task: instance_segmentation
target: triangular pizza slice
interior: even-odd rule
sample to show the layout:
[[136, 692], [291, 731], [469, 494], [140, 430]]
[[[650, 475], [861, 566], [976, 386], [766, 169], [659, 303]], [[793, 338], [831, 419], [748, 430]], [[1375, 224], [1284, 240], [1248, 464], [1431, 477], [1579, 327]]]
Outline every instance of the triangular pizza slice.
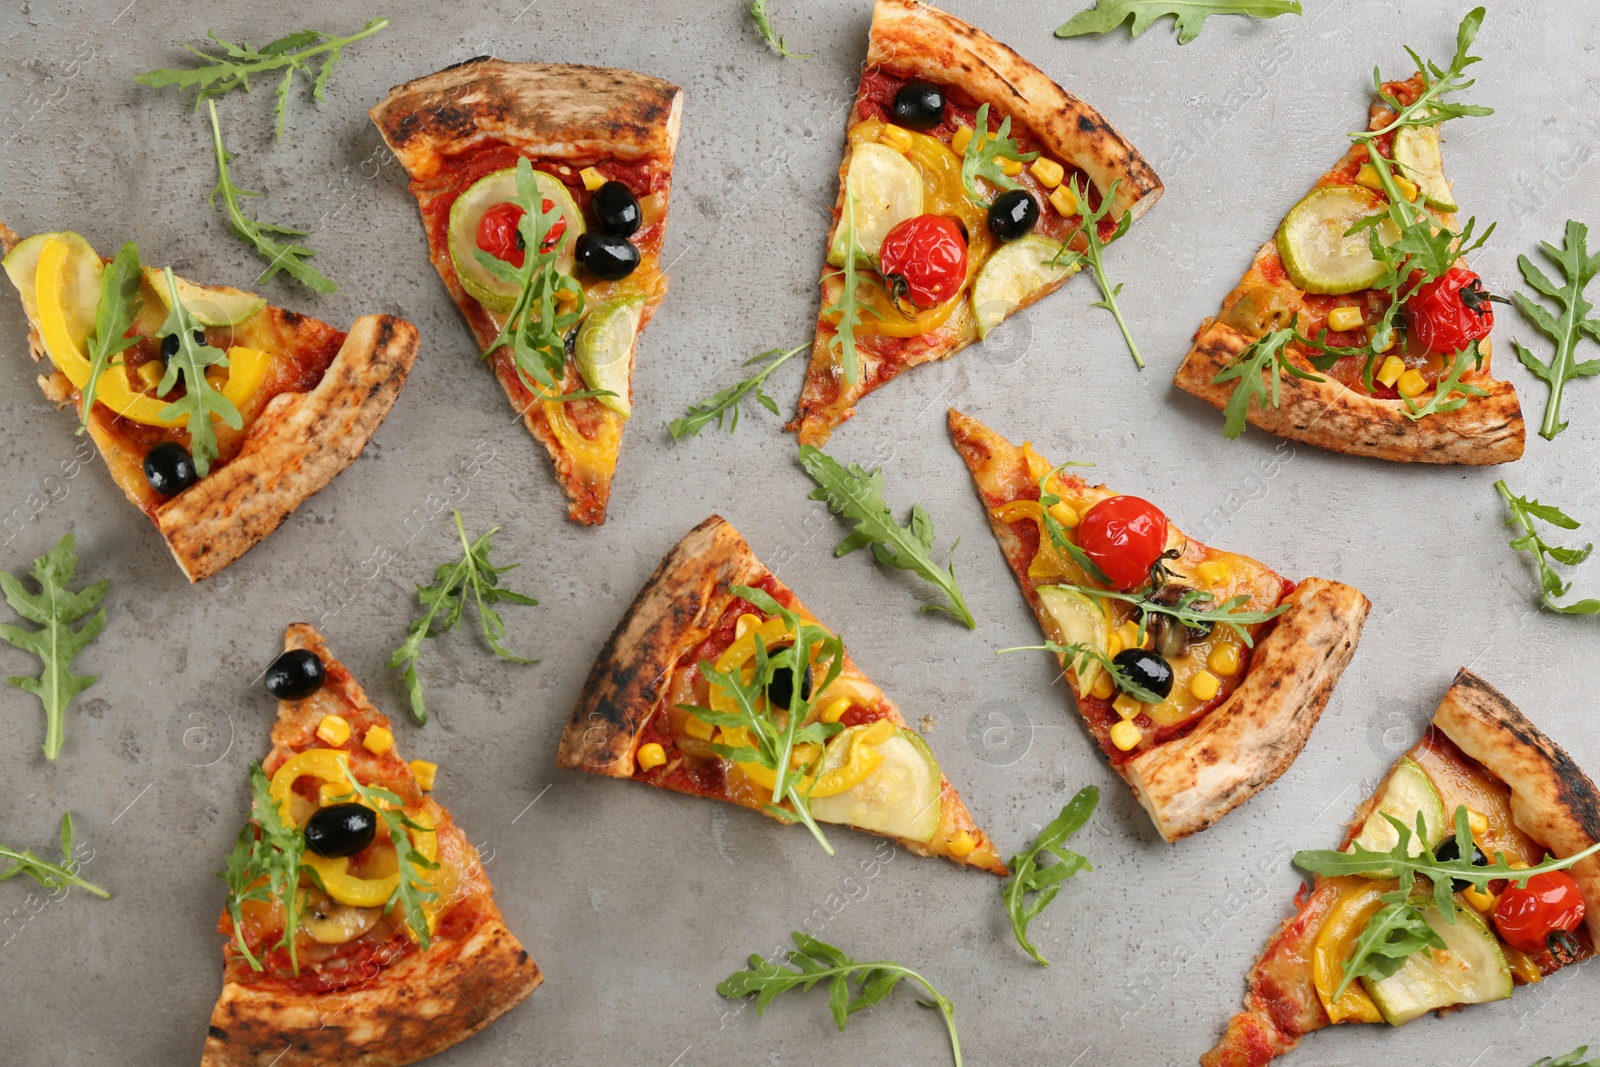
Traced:
[[[1460, 670], [1419, 743], [1398, 760], [1378, 789], [1357, 809], [1338, 852], [1296, 854], [1296, 864], [1319, 873], [1296, 897], [1294, 912], [1270, 939], [1248, 976], [1245, 1011], [1233, 1017], [1220, 1044], [1201, 1058], [1204, 1067], [1259, 1067], [1294, 1048], [1304, 1035], [1336, 1023], [1379, 1022], [1400, 1025], [1426, 1014], [1511, 997], [1516, 986], [1541, 982], [1562, 967], [1593, 955], [1600, 924], [1600, 797], [1590, 779], [1504, 696], [1470, 671]], [[1403, 870], [1389, 864], [1403, 857], [1413, 870], [1409, 885], [1402, 885]], [[1364, 951], [1362, 942], [1384, 942], [1387, 956]], [[1402, 847], [1399, 826], [1410, 830]]]
[[603, 524], [625, 424], [632, 413], [632, 386], [638, 337], [665, 295], [667, 284], [661, 257], [683, 94], [679, 88], [652, 76], [625, 70], [561, 64], [509, 63], [484, 56], [394, 88], [369, 114], [407, 172], [424, 221], [431, 259], [526, 428], [548, 449], [572, 519], [583, 524]]
[[224, 987], [212, 1014], [202, 1067], [309, 1067], [332, 1063], [390, 1067], [414, 1063], [474, 1035], [528, 995], [543, 980], [540, 971], [503, 921], [478, 853], [448, 812], [432, 796], [436, 766], [403, 761], [390, 724], [310, 625], [293, 624], [287, 630], [284, 652], [266, 671], [267, 689], [281, 699], [269, 756], [251, 769], [253, 811], [222, 874], [230, 893], [218, 929], [226, 937]]
[[997, 540], [1071, 685], [1078, 710], [1095, 741], [1134, 792], [1167, 842], [1205, 829], [1281, 776], [1298, 756], [1356, 647], [1370, 604], [1355, 588], [1317, 577], [1291, 581], [1255, 559], [1207, 546], [1182, 532], [1156, 504], [1090, 484], [1043, 458], [1026, 442], [1019, 448], [969, 416], [950, 411], [953, 441], [971, 471]]
[[1058, 288], [1081, 267], [1085, 240], [1077, 231], [1088, 215], [1107, 242], [1160, 197], [1163, 185], [1138, 151], [1091, 106], [1069, 93], [1008, 47], [968, 24], [918, 0], [877, 0], [859, 92], [852, 108], [821, 286], [822, 308], [797, 415], [790, 425], [803, 443], [821, 446], [862, 397], [912, 366], [947, 357], [984, 337], [1006, 317]]
[[[688, 533], [660, 563], [598, 655], [559, 746], [558, 765], [741, 805], [788, 822], [803, 822], [830, 853], [825, 827], [839, 824], [893, 838], [910, 851], [1002, 874], [1007, 871], [991, 839], [976, 825], [924, 738], [908, 727], [897, 706], [854, 664], [837, 635], [818, 621], [727, 521], [714, 515]], [[792, 651], [799, 645], [810, 649], [803, 667]]]
[[[1462, 255], [1488, 235], [1484, 227], [1458, 224], [1456, 199], [1441, 163], [1440, 128], [1454, 105], [1443, 98], [1458, 82], [1435, 69], [1381, 84], [1366, 131], [1288, 214], [1214, 317], [1204, 321], [1174, 379], [1175, 385], [1227, 412], [1225, 432], [1233, 438], [1249, 424], [1283, 437], [1335, 451], [1399, 462], [1483, 465], [1516, 460], [1524, 450], [1525, 426], [1513, 385], [1490, 377], [1492, 299]], [[1475, 26], [1469, 14], [1455, 65], [1464, 67]], [[1391, 255], [1392, 264], [1373, 255], [1371, 241], [1409, 250]], [[1397, 217], [1408, 222], [1403, 239]]]
[[81, 418], [119, 488], [153, 521], [191, 582], [223, 570], [278, 527], [294, 510], [355, 461], [394, 403], [418, 352], [418, 333], [409, 322], [384, 314], [359, 318], [348, 333], [235, 288], [204, 286], [140, 263], [138, 249], [130, 243], [106, 260], [81, 235], [66, 231], [38, 234], [24, 239], [0, 223], [4, 270], [18, 291], [28, 320], [31, 354], [47, 368], [37, 379], [46, 397]]

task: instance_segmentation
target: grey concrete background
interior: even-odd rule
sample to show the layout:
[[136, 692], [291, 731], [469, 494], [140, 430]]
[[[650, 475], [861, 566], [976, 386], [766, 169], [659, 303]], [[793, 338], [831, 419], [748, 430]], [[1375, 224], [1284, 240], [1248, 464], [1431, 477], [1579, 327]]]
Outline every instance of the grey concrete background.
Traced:
[[[437, 795], [484, 850], [506, 917], [547, 974], [543, 987], [486, 1033], [436, 1059], [449, 1065], [947, 1063], [944, 1030], [904, 992], [835, 1033], [821, 993], [784, 998], [764, 1017], [714, 994], [716, 981], [805, 926], [862, 958], [892, 958], [922, 971], [954, 1002], [969, 1064], [1194, 1064], [1238, 1006], [1244, 971], [1293, 896], [1292, 850], [1333, 844], [1343, 819], [1423, 725], [1457, 666], [1471, 664], [1598, 774], [1594, 622], [1534, 611], [1527, 564], [1506, 548], [1496, 476], [1600, 526], [1600, 384], [1579, 381], [1568, 394], [1569, 431], [1506, 470], [1404, 468], [1294, 447], [1256, 432], [1226, 443], [1217, 414], [1168, 385], [1191, 333], [1367, 112], [1370, 67], [1405, 75], [1404, 42], [1443, 59], [1466, 4], [1307, 0], [1304, 18], [1214, 20], [1182, 49], [1164, 24], [1140, 38], [1052, 39], [1079, 3], [950, 4], [1105, 111], [1158, 166], [1168, 193], [1108, 258], [1150, 369], [1137, 373], [1085, 277], [950, 362], [921, 369], [869, 399], [831, 445], [839, 458], [883, 465], [896, 509], [923, 501], [955, 557], [979, 632], [914, 612], [921, 589], [861, 557], [830, 558], [841, 528], [814, 502], [777, 420], [755, 410], [737, 432], [671, 444], [664, 423], [738, 375], [742, 358], [808, 338], [845, 117], [870, 18], [866, 0], [774, 1], [773, 17], [806, 62], [767, 53], [736, 0], [224, 5], [5, 2], [0, 23], [0, 217], [24, 232], [75, 227], [103, 251], [136, 239], [147, 262], [249, 288], [262, 266], [204, 202], [215, 177], [206, 124], [187, 98], [134, 85], [135, 72], [176, 62], [208, 30], [258, 43], [306, 25], [348, 34], [380, 12], [393, 27], [352, 49], [320, 108], [296, 87], [283, 144], [273, 144], [270, 83], [220, 102], [237, 183], [266, 192], [259, 215], [304, 227], [338, 293], [323, 298], [276, 279], [262, 293], [341, 326], [371, 310], [405, 314], [425, 341], [409, 386], [360, 461], [229, 572], [192, 589], [95, 459], [63, 478], [79, 440], [35, 390], [18, 304], [0, 298], [0, 514], [37, 517], [5, 528], [0, 566], [20, 572], [67, 529], [78, 532], [84, 576], [111, 578], [108, 630], [78, 661], [101, 680], [76, 702], [61, 760], [42, 760], [42, 713], [32, 696], [0, 687], [0, 841], [43, 845], [70, 808], [111, 902], [78, 895], [35, 911], [24, 880], [0, 887], [0, 1060], [12, 1065], [194, 1063], [219, 983], [219, 866], [246, 812], [245, 768], [264, 753], [274, 706], [254, 684], [290, 621], [309, 618], [397, 723], [402, 751], [442, 765]], [[606, 527], [570, 525], [543, 454], [516, 423], [429, 265], [413, 202], [364, 113], [390, 84], [481, 54], [637, 67], [683, 84], [687, 103], [666, 247], [673, 289], [642, 344], [636, 402]], [[1037, 638], [942, 425], [952, 403], [1056, 458], [1094, 461], [1107, 481], [1157, 500], [1192, 533], [1302, 575], [1353, 582], [1375, 602], [1364, 641], [1300, 761], [1274, 786], [1205, 835], [1167, 847], [1084, 736], [1047, 660], [992, 651]], [[555, 743], [598, 646], [661, 553], [712, 510], [732, 520], [915, 721], [931, 716], [930, 742], [974, 813], [1010, 854], [1084, 784], [1105, 790], [1094, 824], [1073, 843], [1094, 861], [1035, 926], [1049, 970], [1029, 962], [1010, 937], [995, 880], [840, 830], [831, 861], [804, 834], [743, 811], [553, 769]], [[1474, 263], [1497, 292], [1515, 285], [1515, 257], [1600, 211], [1594, 180], [1600, 8], [1522, 1], [1494, 4], [1480, 39], [1478, 100], [1499, 113], [1450, 125], [1447, 167], [1467, 210], [1501, 227]], [[1317, 1034], [1289, 1063], [1520, 1065], [1600, 1038], [1592, 1016], [1600, 975], [1592, 965], [1449, 1019]], [[452, 504], [475, 531], [500, 524], [497, 552], [541, 606], [506, 610], [512, 642], [539, 665], [495, 661], [467, 631], [429, 644], [421, 669], [435, 721], [411, 726], [388, 658], [413, 611], [413, 586], [453, 553]], [[1509, 356], [1511, 336], [1546, 347], [1514, 313], [1500, 311], [1496, 367], [1515, 382], [1535, 427], [1545, 390]], [[787, 409], [798, 392], [798, 365], [770, 383]], [[25, 672], [33, 660], [0, 646], [0, 671]], [[1600, 593], [1600, 563], [1579, 584]]]

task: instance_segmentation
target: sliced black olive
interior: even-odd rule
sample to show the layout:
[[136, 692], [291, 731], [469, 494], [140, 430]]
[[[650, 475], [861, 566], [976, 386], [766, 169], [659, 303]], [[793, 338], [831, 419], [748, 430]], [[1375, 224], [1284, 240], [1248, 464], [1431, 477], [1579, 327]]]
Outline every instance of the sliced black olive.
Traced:
[[990, 206], [987, 215], [987, 225], [990, 232], [997, 240], [1004, 242], [1014, 241], [1031, 232], [1039, 215], [1038, 203], [1030, 193], [1022, 189], [1006, 191], [998, 196]]
[[200, 479], [191, 455], [183, 446], [175, 442], [164, 442], [157, 445], [148, 452], [144, 460], [143, 469], [148, 482], [157, 493], [166, 496], [174, 496], [196, 483]]
[[303, 649], [295, 649], [284, 652], [276, 658], [266, 671], [264, 683], [269, 694], [279, 699], [290, 700], [300, 700], [313, 694], [321, 688], [325, 680], [325, 668], [319, 657], [313, 652]]
[[1140, 648], [1122, 650], [1113, 659], [1114, 664], [1137, 685], [1164, 699], [1170, 694], [1174, 680], [1174, 674], [1167, 660], [1157, 653]]
[[606, 233], [622, 237], [629, 237], [640, 228], [642, 217], [638, 200], [626, 185], [617, 181], [608, 181], [595, 192], [592, 202], [594, 216], [601, 230]]
[[[1457, 839], [1452, 836], [1437, 847], [1434, 851], [1435, 858], [1441, 861], [1457, 861], [1461, 855]], [[1471, 865], [1476, 866], [1489, 866], [1488, 859], [1474, 841], [1472, 847]], [[1463, 879], [1452, 879], [1452, 892], [1462, 892], [1473, 884]]]
[[945, 100], [943, 90], [927, 82], [913, 81], [907, 83], [897, 92], [892, 109], [892, 118], [896, 124], [916, 129], [927, 129], [937, 125], [944, 120]]
[[[789, 709], [793, 693], [793, 672], [791, 667], [779, 665], [765, 689], [770, 708]], [[802, 701], [809, 700], [812, 694], [813, 678], [811, 667], [808, 663], [802, 675], [800, 697]]]
[[[169, 360], [176, 356], [179, 350], [179, 339], [177, 334], [168, 334], [162, 339], [160, 351], [163, 358]], [[207, 343], [206, 338], [203, 330], [196, 328], [193, 332], [194, 344], [204, 347]]]
[[636, 269], [640, 261], [639, 250], [625, 238], [611, 234], [587, 232], [578, 238], [575, 251], [577, 262], [593, 275], [604, 280], [613, 281], [627, 277]]
[[327, 859], [351, 856], [370, 845], [376, 835], [377, 815], [373, 810], [359, 803], [349, 802], [321, 808], [310, 817], [304, 831], [307, 847]]

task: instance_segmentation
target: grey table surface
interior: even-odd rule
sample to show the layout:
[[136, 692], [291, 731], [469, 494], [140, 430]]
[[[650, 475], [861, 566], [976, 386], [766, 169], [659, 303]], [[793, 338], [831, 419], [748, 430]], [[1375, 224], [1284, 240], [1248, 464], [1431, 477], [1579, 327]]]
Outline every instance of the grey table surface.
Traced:
[[[33, 383], [18, 303], [0, 299], [0, 567], [20, 572], [66, 530], [77, 532], [84, 575], [111, 578], [108, 630], [78, 661], [100, 680], [75, 703], [61, 759], [42, 759], [42, 713], [31, 695], [0, 687], [0, 841], [44, 844], [67, 808], [94, 854], [86, 873], [115, 894], [34, 907], [24, 881], [0, 885], [0, 1060], [9, 1065], [195, 1063], [219, 983], [219, 865], [247, 811], [246, 767], [264, 754], [275, 706], [254, 683], [292, 620], [311, 620], [397, 726], [403, 752], [441, 764], [438, 796], [483, 850], [507, 920], [545, 971], [545, 985], [488, 1031], [436, 1058], [443, 1065], [947, 1063], [945, 1033], [905, 990], [836, 1034], [820, 993], [782, 999], [764, 1016], [714, 993], [719, 979], [804, 927], [858, 955], [912, 965], [954, 1000], [968, 1064], [1193, 1064], [1239, 1005], [1243, 974], [1296, 891], [1291, 851], [1332, 845], [1350, 811], [1418, 733], [1458, 666], [1472, 665], [1598, 774], [1596, 623], [1533, 610], [1527, 562], [1508, 550], [1494, 478], [1600, 523], [1600, 384], [1578, 383], [1566, 402], [1572, 428], [1507, 470], [1386, 465], [1289, 445], [1257, 432], [1225, 442], [1218, 414], [1168, 384], [1192, 332], [1367, 113], [1372, 65], [1404, 75], [1403, 42], [1443, 59], [1465, 4], [1308, 0], [1303, 18], [1217, 19], [1181, 49], [1165, 24], [1143, 36], [1055, 40], [1050, 33], [1079, 3], [950, 4], [1100, 108], [1154, 161], [1168, 192], [1108, 258], [1150, 368], [1137, 372], [1086, 277], [1018, 317], [983, 346], [915, 372], [867, 400], [830, 445], [836, 457], [884, 466], [890, 501], [926, 504], [955, 560], [980, 630], [919, 614], [915, 581], [830, 552], [843, 529], [815, 502], [778, 421], [756, 410], [737, 431], [671, 444], [665, 422], [736, 376], [740, 359], [809, 338], [835, 170], [871, 11], [866, 0], [774, 3], [779, 28], [812, 60], [783, 62], [765, 50], [736, 0], [224, 5], [6, 0], [0, 24], [0, 217], [23, 232], [75, 227], [104, 252], [127, 240], [196, 279], [250, 287], [262, 266], [204, 202], [215, 176], [205, 120], [185, 97], [135, 86], [135, 72], [176, 62], [208, 30], [259, 43], [306, 24], [347, 34], [378, 13], [393, 26], [350, 50], [321, 107], [296, 88], [283, 143], [273, 143], [270, 84], [220, 103], [239, 185], [265, 191], [259, 214], [303, 227], [339, 292], [323, 298], [278, 278], [261, 292], [340, 326], [373, 310], [410, 317], [425, 339], [411, 382], [359, 461], [233, 568], [194, 588]], [[427, 260], [414, 204], [364, 112], [390, 85], [481, 54], [634, 67], [681, 83], [687, 100], [666, 246], [673, 287], [641, 345], [636, 406], [604, 528], [571, 525], [543, 454], [514, 419]], [[555, 745], [595, 653], [653, 564], [688, 528], [715, 510], [734, 523], [915, 721], [931, 717], [930, 742], [975, 815], [1009, 855], [1085, 783], [1104, 790], [1099, 813], [1075, 843], [1094, 861], [1035, 925], [1048, 970], [1018, 951], [991, 878], [840, 830], [836, 857], [755, 813], [554, 769]], [[1166, 846], [1083, 733], [1047, 659], [993, 652], [1038, 637], [943, 427], [950, 404], [1165, 508], [1207, 541], [1263, 558], [1290, 576], [1323, 575], [1359, 586], [1375, 604], [1360, 647], [1301, 758], [1279, 782], [1202, 836]], [[1515, 257], [1600, 211], [1595, 167], [1600, 6], [1522, 1], [1491, 4], [1472, 96], [1498, 112], [1448, 128], [1447, 167], [1466, 210], [1501, 224], [1474, 264], [1496, 292], [1516, 285]], [[1590, 964], [1499, 1003], [1400, 1028], [1348, 1027], [1310, 1037], [1288, 1063], [1514, 1065], [1595, 1041], [1600, 971]], [[387, 654], [403, 637], [416, 586], [453, 552], [452, 505], [475, 531], [499, 524], [498, 552], [539, 607], [507, 609], [511, 639], [537, 666], [496, 661], [466, 631], [429, 644], [422, 669], [435, 721], [411, 726]], [[1544, 346], [1513, 312], [1500, 312], [1496, 358], [1536, 428], [1545, 390], [1510, 357], [1512, 336]], [[786, 408], [799, 390], [795, 365], [772, 382]], [[0, 645], [0, 672], [26, 672], [32, 659]], [[1600, 592], [1595, 563], [1579, 583]]]

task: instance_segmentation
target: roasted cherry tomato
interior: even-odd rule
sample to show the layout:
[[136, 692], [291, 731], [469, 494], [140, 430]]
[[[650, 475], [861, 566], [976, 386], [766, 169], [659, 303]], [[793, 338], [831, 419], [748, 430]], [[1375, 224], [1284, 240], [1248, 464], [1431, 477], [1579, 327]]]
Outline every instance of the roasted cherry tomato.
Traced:
[[[477, 230], [477, 247], [517, 268], [524, 266], [524, 243], [519, 230], [520, 222], [525, 213], [521, 207], [508, 201], [491, 207], [480, 219]], [[543, 250], [549, 251], [567, 231], [567, 220], [561, 216], [550, 228], [543, 244]], [[554, 207], [554, 203], [546, 198], [542, 203], [542, 210], [548, 214]]]
[[918, 308], [931, 308], [956, 296], [966, 281], [968, 259], [967, 244], [960, 228], [950, 219], [939, 215], [925, 214], [901, 221], [886, 234], [880, 250], [880, 268], [897, 297], [902, 295]]
[[1511, 946], [1527, 954], [1536, 955], [1549, 951], [1551, 934], [1575, 932], [1583, 921], [1586, 906], [1578, 883], [1563, 870], [1533, 875], [1522, 889], [1513, 883], [1504, 890], [1493, 913], [1493, 919], [1499, 935]]
[[1078, 544], [1093, 562], [1097, 564], [1117, 589], [1125, 591], [1136, 588], [1147, 580], [1151, 568], [1165, 550], [1169, 523], [1163, 512], [1148, 501], [1132, 496], [1115, 496], [1100, 501], [1085, 512], [1076, 531]]
[[1476, 272], [1456, 266], [1439, 278], [1424, 284], [1406, 302], [1404, 313], [1410, 333], [1420, 346], [1431, 352], [1449, 355], [1465, 349], [1471, 342], [1488, 336], [1495, 321], [1490, 296]]

